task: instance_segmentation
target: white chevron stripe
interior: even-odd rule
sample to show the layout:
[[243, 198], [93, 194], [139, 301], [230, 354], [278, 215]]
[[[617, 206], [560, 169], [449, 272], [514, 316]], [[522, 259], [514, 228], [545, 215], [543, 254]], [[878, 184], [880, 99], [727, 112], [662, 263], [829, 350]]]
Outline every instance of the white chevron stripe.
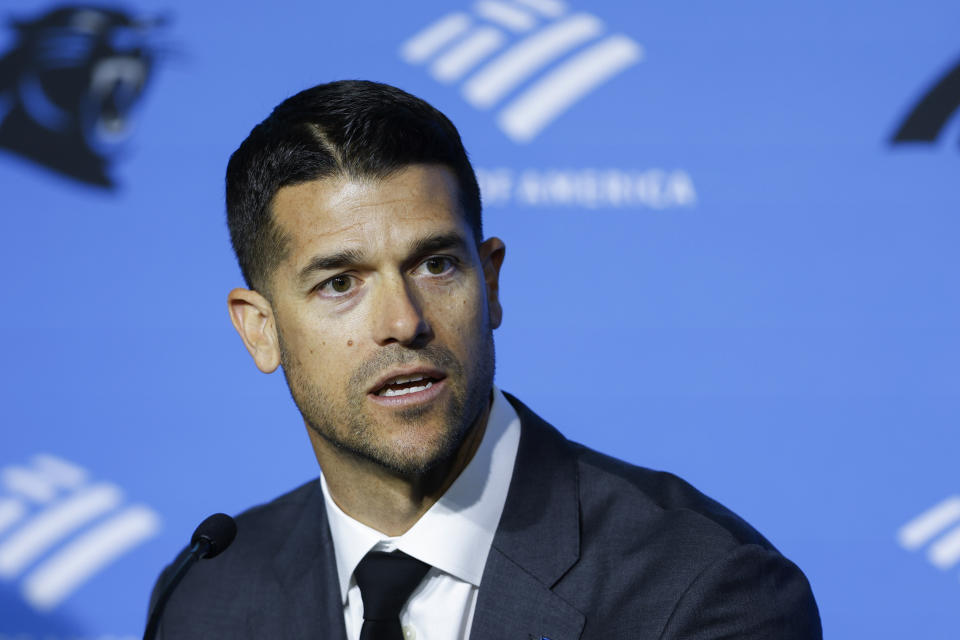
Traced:
[[58, 487], [51, 480], [35, 470], [22, 467], [16, 466], [3, 469], [0, 481], [9, 492], [21, 495], [35, 502], [42, 503], [51, 501], [56, 495]]
[[77, 493], [63, 501], [38, 514], [13, 533], [0, 547], [0, 576], [8, 578], [17, 574], [54, 544], [88, 522], [116, 507], [121, 501], [121, 492], [117, 487], [107, 484], [99, 484]]
[[46, 475], [57, 482], [64, 487], [77, 487], [85, 482], [88, 474], [86, 470], [73, 464], [51, 455], [47, 454], [39, 454], [33, 457], [33, 461], [36, 467]]
[[451, 82], [456, 81], [485, 58], [502, 47], [505, 41], [505, 36], [501, 31], [492, 27], [480, 27], [469, 36], [453, 47], [436, 60], [431, 69], [432, 75], [441, 82]]
[[82, 535], [41, 564], [24, 579], [23, 590], [25, 598], [36, 608], [43, 611], [54, 608], [77, 588], [109, 563], [152, 536], [160, 529], [160, 518], [150, 509], [137, 505], [125, 510]]
[[556, 18], [564, 14], [566, 10], [566, 6], [558, 0], [513, 0], [518, 4], [524, 5], [537, 11], [546, 17], [552, 18]]
[[464, 86], [464, 97], [477, 108], [491, 107], [508, 92], [522, 82], [540, 68], [578, 45], [599, 35], [603, 29], [602, 21], [588, 14], [578, 14], [545, 28], [533, 34], [506, 51], [477, 72]]
[[960, 561], [960, 527], [957, 527], [944, 536], [931, 546], [928, 552], [928, 557], [933, 565], [941, 569], [948, 569]]
[[519, 142], [527, 142], [537, 135], [539, 131], [584, 95], [611, 77], [642, 59], [643, 51], [639, 45], [625, 36], [617, 35], [608, 38], [584, 51], [544, 77], [505, 107], [498, 118], [499, 124], [510, 137]]
[[423, 62], [443, 47], [468, 30], [471, 24], [471, 19], [468, 15], [461, 13], [453, 13], [439, 19], [406, 41], [401, 47], [401, 55], [406, 62], [413, 64]]
[[482, 0], [475, 4], [475, 10], [478, 15], [490, 21], [517, 32], [528, 31], [536, 25], [536, 18], [525, 10], [497, 0]]
[[897, 535], [899, 543], [908, 550], [916, 550], [949, 526], [960, 519], [960, 496], [952, 496], [924, 512], [900, 528]]
[[8, 499], [0, 499], [0, 534], [10, 527], [23, 517], [27, 510], [23, 503], [14, 499], [6, 498]]
[[76, 487], [83, 482], [86, 476], [86, 471], [80, 468], [48, 455], [41, 454], [34, 457], [32, 467], [13, 466], [2, 469], [2, 483], [10, 492], [19, 494], [35, 502], [44, 503], [53, 500], [57, 495], [60, 489]]

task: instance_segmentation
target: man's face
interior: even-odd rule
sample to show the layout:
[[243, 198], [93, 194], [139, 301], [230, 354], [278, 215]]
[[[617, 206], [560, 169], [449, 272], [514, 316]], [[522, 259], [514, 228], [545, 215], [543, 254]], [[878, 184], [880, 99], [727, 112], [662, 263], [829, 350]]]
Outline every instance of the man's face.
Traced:
[[275, 221], [288, 239], [289, 253], [273, 274], [271, 304], [280, 359], [292, 394], [318, 446], [328, 449], [330, 455], [360, 457], [400, 475], [418, 475], [451, 457], [489, 402], [494, 368], [493, 330], [501, 320], [496, 286], [504, 246], [495, 237], [478, 247], [460, 209], [456, 179], [448, 169], [434, 165], [411, 165], [383, 180], [323, 179], [278, 190], [272, 208]]

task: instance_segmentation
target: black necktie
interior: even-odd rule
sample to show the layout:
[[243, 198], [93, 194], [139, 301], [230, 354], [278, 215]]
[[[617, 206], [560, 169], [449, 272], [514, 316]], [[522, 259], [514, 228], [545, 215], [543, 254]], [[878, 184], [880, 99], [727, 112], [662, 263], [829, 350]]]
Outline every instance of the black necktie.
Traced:
[[399, 618], [400, 611], [412, 593], [429, 569], [428, 565], [399, 551], [388, 553], [371, 551], [359, 563], [354, 573], [360, 591], [364, 609], [364, 619], [359, 640], [404, 640]]

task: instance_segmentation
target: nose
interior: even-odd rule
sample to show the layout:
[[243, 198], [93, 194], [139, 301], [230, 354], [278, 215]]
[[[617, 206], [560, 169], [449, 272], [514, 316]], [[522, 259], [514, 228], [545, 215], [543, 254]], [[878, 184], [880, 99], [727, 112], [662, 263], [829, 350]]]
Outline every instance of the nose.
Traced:
[[374, 340], [382, 346], [394, 343], [412, 347], [421, 346], [431, 340], [432, 332], [424, 313], [422, 302], [402, 275], [396, 274], [384, 279], [380, 284], [372, 307]]

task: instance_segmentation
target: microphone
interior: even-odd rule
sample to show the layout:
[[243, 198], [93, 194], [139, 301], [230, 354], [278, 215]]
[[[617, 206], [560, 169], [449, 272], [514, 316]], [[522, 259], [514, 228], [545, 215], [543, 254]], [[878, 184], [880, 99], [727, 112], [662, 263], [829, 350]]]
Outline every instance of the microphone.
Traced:
[[198, 558], [212, 558], [218, 555], [232, 543], [237, 533], [237, 527], [233, 518], [223, 513], [217, 513], [208, 517], [197, 527], [191, 539], [192, 553], [194, 548], [198, 548]]
[[233, 541], [237, 532], [236, 522], [229, 516], [222, 513], [217, 513], [208, 517], [196, 528], [191, 539], [191, 546], [188, 554], [176, 568], [161, 591], [153, 607], [148, 619], [148, 623], [144, 633], [144, 640], [154, 640], [162, 613], [171, 594], [190, 568], [195, 564], [198, 559], [211, 558], [221, 554]]

